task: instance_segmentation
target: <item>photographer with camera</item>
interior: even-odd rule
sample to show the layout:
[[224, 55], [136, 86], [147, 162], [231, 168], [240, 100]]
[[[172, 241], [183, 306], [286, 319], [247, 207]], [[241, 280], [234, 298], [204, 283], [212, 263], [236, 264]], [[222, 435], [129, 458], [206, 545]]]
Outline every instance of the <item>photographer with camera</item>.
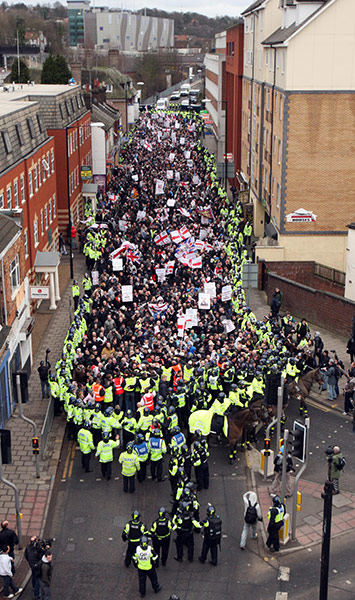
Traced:
[[339, 446], [329, 446], [325, 451], [327, 456], [328, 464], [328, 479], [332, 482], [333, 486], [333, 495], [336, 495], [340, 493], [339, 486], [339, 480], [346, 463], [346, 461], [341, 451]]
[[30, 566], [32, 573], [32, 586], [35, 600], [38, 600], [40, 597], [40, 586], [39, 579], [36, 574], [35, 566], [41, 559], [44, 553], [44, 551], [40, 542], [35, 535], [30, 538], [30, 543], [26, 546], [24, 555]]
[[45, 361], [40, 361], [40, 365], [37, 370], [40, 378], [42, 395], [42, 399], [50, 397], [50, 393], [49, 376], [51, 365], [48, 360], [48, 355], [51, 349], [47, 348], [45, 357]]

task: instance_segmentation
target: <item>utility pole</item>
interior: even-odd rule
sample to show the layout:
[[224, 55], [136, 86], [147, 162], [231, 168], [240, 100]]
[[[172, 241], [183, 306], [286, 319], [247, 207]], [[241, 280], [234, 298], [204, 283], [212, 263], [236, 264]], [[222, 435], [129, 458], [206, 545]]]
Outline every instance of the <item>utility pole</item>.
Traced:
[[323, 516], [322, 542], [321, 557], [320, 585], [319, 600], [328, 600], [328, 588], [329, 566], [330, 549], [331, 529], [332, 511], [333, 485], [331, 479], [331, 469], [332, 459], [330, 455], [328, 458], [328, 479], [324, 485], [324, 490], [321, 495], [324, 501]]

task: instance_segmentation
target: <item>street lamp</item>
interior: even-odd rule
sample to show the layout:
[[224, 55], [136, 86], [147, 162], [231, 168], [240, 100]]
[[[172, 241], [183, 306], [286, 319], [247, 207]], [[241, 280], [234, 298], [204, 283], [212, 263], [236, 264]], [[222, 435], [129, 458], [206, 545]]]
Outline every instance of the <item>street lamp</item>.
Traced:
[[[228, 140], [228, 104], [226, 100], [220, 100], [215, 102], [222, 104], [222, 110], [225, 110], [225, 132], [224, 155], [224, 185], [227, 192], [227, 174], [228, 160], [227, 156]], [[212, 103], [211, 99], [207, 98], [203, 98], [202, 103]], [[225, 108], [223, 108], [223, 105], [225, 105]]]

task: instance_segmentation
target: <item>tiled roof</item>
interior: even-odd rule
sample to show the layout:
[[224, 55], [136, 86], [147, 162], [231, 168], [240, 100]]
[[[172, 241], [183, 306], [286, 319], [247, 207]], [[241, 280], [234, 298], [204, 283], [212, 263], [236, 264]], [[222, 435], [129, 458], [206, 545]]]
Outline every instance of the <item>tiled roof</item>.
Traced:
[[264, 0], [256, 0], [246, 9], [241, 13], [243, 15], [248, 13], [254, 10], [259, 7], [263, 4]]
[[21, 227], [17, 225], [13, 219], [0, 213], [0, 254], [4, 250], [21, 229]]
[[289, 38], [299, 27], [294, 23], [287, 28], [279, 28], [261, 43], [264, 45], [270, 45], [279, 44], [283, 42]]

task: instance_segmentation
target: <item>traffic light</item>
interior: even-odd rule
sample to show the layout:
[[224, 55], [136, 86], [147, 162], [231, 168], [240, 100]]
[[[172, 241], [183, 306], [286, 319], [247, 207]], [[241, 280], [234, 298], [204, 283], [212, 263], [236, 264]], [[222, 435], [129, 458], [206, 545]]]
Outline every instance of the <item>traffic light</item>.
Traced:
[[298, 459], [302, 462], [306, 461], [305, 460], [306, 450], [306, 444], [307, 428], [301, 423], [294, 421], [293, 429], [289, 434], [294, 438], [291, 441], [291, 448], [292, 456]]
[[34, 437], [33, 436], [32, 441], [33, 454], [38, 454], [39, 452], [39, 441], [38, 437]]
[[1, 450], [2, 464], [12, 464], [11, 447], [11, 431], [7, 429], [0, 429], [1, 443]]
[[264, 447], [265, 453], [264, 451], [265, 456], [269, 456], [270, 454], [270, 438], [265, 438], [264, 441]]

